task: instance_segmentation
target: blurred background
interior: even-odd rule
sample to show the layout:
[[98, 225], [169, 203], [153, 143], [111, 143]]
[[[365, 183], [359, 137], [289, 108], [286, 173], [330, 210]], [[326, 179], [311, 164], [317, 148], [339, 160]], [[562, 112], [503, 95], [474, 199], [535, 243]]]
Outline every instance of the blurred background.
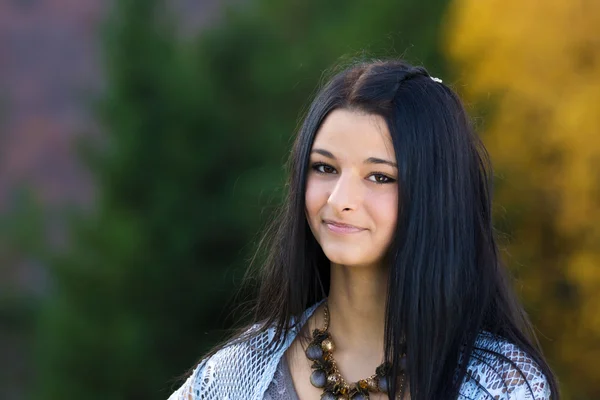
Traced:
[[0, 3], [0, 399], [166, 399], [179, 384], [177, 380], [231, 326], [235, 316], [232, 296], [251, 257], [257, 233], [281, 199], [285, 159], [298, 123], [324, 75], [331, 67], [356, 57], [401, 57], [423, 66], [462, 95], [493, 158], [496, 170], [495, 216], [504, 255], [514, 275], [516, 288], [533, 320], [546, 356], [557, 374], [566, 400], [600, 399], [600, 36], [600, 2], [593, 0], [414, 0], [365, 2], [358, 0], [233, 0], [227, 3], [215, 0], [5, 0]]

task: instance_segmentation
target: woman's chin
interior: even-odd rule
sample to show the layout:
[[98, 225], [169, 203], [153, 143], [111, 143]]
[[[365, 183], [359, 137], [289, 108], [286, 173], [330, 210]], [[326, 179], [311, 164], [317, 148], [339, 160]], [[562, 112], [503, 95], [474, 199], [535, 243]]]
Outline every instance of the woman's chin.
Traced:
[[364, 257], [356, 256], [352, 256], [348, 254], [341, 254], [337, 253], [331, 254], [325, 253], [328, 259], [334, 264], [342, 265], [350, 267], [353, 266], [362, 266], [371, 264], [370, 260]]

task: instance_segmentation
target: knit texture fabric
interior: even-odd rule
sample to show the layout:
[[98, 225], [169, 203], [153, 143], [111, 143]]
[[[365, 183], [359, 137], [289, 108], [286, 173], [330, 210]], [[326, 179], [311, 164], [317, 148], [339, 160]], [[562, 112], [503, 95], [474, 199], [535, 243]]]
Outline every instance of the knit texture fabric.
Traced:
[[[291, 400], [298, 399], [290, 380], [289, 372], [281, 362], [284, 353], [294, 339], [297, 331], [287, 337], [282, 347], [269, 355], [263, 351], [274, 336], [274, 328], [264, 333], [242, 342], [223, 348], [211, 357], [202, 361], [182, 386], [170, 396], [168, 400]], [[458, 400], [494, 400], [498, 399], [519, 400], [550, 400], [550, 389], [545, 377], [537, 365], [528, 355], [513, 344], [483, 331], [476, 340], [476, 347], [495, 351], [505, 356], [519, 367], [525, 376], [521, 375], [512, 363], [497, 356], [483, 352], [477, 352], [478, 356], [470, 359], [467, 374], [461, 386]], [[321, 301], [307, 310], [301, 318], [298, 330], [321, 303]]]

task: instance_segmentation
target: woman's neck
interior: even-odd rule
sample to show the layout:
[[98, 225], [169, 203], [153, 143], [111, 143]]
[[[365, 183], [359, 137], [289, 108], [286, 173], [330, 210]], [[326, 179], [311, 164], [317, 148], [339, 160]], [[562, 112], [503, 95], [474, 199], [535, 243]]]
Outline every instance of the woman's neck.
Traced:
[[336, 345], [336, 352], [363, 353], [372, 355], [377, 354], [383, 356], [384, 331], [388, 273], [383, 267], [350, 267], [331, 263], [331, 281], [328, 302], [330, 317], [329, 330]]

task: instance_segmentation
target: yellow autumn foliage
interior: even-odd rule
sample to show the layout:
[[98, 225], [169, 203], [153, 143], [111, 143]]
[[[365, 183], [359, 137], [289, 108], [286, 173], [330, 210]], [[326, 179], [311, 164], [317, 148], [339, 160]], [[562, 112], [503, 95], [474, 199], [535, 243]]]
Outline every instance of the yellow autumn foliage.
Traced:
[[600, 399], [600, 253], [600, 0], [452, 0], [447, 16], [442, 45], [456, 72], [456, 87], [468, 102], [490, 110], [480, 131], [492, 157], [496, 171], [496, 204], [503, 212], [496, 215], [510, 229], [510, 242], [506, 246], [511, 266], [519, 277], [518, 289], [534, 319], [545, 352], [558, 375], [564, 397], [568, 399]]

